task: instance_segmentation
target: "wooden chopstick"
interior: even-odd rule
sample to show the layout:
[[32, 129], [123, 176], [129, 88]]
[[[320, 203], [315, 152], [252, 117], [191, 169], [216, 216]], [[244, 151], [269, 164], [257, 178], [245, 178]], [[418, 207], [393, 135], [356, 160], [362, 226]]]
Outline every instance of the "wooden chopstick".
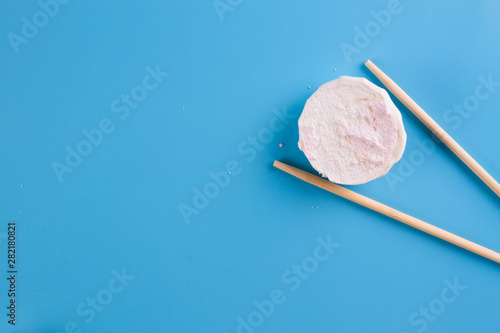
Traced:
[[392, 218], [436, 237], [456, 245], [500, 264], [500, 254], [487, 248], [460, 237], [444, 230], [401, 212], [383, 204], [362, 195], [324, 179], [275, 160], [273, 166], [294, 176], [304, 181], [340, 196], [351, 201]]
[[500, 184], [489, 174], [449, 135], [414, 101], [392, 80], [374, 64], [369, 60], [364, 63], [367, 67], [406, 107], [421, 121], [457, 156], [485, 183], [500, 197]]

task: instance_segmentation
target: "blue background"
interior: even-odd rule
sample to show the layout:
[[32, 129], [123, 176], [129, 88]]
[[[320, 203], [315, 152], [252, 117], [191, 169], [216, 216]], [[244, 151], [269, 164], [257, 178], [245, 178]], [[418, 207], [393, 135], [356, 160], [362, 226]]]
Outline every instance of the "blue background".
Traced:
[[[387, 10], [389, 1], [230, 1], [220, 16], [211, 1], [70, 1], [15, 52], [8, 33], [22, 36], [23, 16], [30, 21], [41, 8], [37, 2], [3, 0], [0, 4], [0, 154], [0, 332], [237, 332], [239, 316], [246, 321], [256, 309], [254, 302], [269, 299], [271, 291], [279, 288], [286, 298], [253, 332], [489, 332], [500, 331], [500, 266], [295, 179], [272, 167], [275, 158], [313, 172], [298, 145], [297, 121], [306, 99], [322, 84], [341, 75], [361, 76], [381, 85], [362, 64], [369, 58], [388, 74], [436, 120], [496, 179], [500, 179], [499, 86], [466, 117], [448, 110], [474, 94], [482, 76], [500, 82], [498, 1], [402, 1], [389, 22], [348, 56], [341, 51], [341, 42], [356, 47], [356, 27], [363, 30], [375, 19], [371, 11]], [[409, 140], [402, 160], [385, 177], [351, 188], [374, 199], [500, 252], [500, 200], [440, 143], [433, 143], [433, 153], [423, 155], [417, 143], [430, 139], [429, 132], [398, 101]], [[116, 126], [60, 183], [53, 169], [53, 161], [64, 163], [67, 146], [74, 148], [106, 117]], [[149, 66], [170, 74], [123, 120], [111, 108], [112, 102], [141, 84]], [[17, 326], [7, 325], [7, 222], [17, 220]], [[195, 192], [211, 182], [210, 172], [220, 172], [234, 159], [242, 171], [231, 173], [230, 183], [186, 222], [178, 207], [192, 206]], [[312, 256], [320, 238], [329, 237], [340, 246], [292, 291], [283, 275]], [[76, 310], [89, 299], [109, 294], [108, 283], [115, 283], [113, 272], [125, 271], [131, 280], [91, 319]], [[249, 138], [267, 130], [275, 114], [274, 108], [295, 117], [260, 150], [249, 148]], [[447, 283], [455, 281], [466, 287], [449, 305], [439, 301]], [[440, 313], [427, 320], [416, 312], [431, 305]]]

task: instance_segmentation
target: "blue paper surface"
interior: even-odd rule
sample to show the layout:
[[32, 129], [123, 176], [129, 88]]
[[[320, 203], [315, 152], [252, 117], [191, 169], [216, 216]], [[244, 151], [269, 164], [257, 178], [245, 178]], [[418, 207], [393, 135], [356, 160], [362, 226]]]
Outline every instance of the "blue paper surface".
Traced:
[[[499, 332], [499, 265], [293, 178], [271, 166], [275, 159], [314, 172], [299, 148], [297, 120], [308, 97], [322, 84], [343, 75], [366, 77], [377, 85], [382, 85], [362, 64], [369, 58], [391, 77], [495, 178], [500, 180], [500, 125], [499, 2], [490, 1], [213, 1], [0, 1], [0, 187], [0, 332]], [[392, 96], [402, 113], [408, 140], [402, 160], [384, 177], [351, 189], [493, 250], [500, 251], [500, 199]]]

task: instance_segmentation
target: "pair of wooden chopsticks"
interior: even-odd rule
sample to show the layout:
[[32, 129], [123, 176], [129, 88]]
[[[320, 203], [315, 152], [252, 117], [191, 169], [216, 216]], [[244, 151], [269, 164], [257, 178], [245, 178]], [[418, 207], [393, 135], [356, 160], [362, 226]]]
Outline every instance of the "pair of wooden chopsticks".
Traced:
[[[500, 254], [487, 248], [472, 242], [399, 211], [369, 198], [319, 177], [280, 162], [276, 160], [273, 165], [277, 168], [305, 181], [363, 206], [373, 210], [446, 241], [468, 250], [472, 252], [496, 262], [500, 264]], [[391, 79], [369, 60], [365, 64], [380, 81], [421, 121], [440, 139], [481, 179], [500, 197], [500, 185], [455, 141], [419, 106]]]

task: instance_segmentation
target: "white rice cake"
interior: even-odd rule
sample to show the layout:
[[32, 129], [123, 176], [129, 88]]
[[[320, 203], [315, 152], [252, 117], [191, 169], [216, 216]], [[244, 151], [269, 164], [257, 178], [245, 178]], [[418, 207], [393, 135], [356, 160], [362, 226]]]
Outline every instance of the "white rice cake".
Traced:
[[303, 151], [313, 167], [323, 176], [336, 183], [349, 185], [362, 184], [385, 175], [390, 169], [401, 157], [405, 149], [406, 137], [401, 114], [390, 98], [386, 91], [363, 78], [343, 76], [321, 86], [307, 101], [299, 120], [299, 139], [298, 146]]

